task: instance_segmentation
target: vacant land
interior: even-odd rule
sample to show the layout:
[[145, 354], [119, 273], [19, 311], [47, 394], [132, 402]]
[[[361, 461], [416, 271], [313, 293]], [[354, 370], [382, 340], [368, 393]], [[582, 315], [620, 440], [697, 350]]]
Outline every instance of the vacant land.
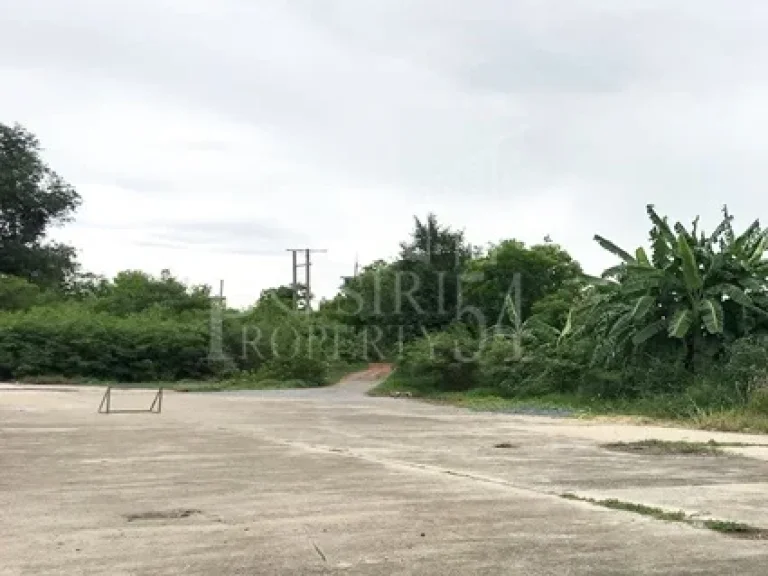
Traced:
[[[768, 458], [765, 437], [607, 424], [569, 419], [487, 414], [399, 399], [365, 397], [368, 382], [353, 380], [329, 389], [190, 394], [166, 393], [162, 414], [96, 414], [103, 389], [91, 388], [2, 386], [0, 394], [0, 574], [220, 575], [239, 574], [435, 574], [614, 575], [623, 574], [766, 574], [768, 542], [735, 527], [768, 528]], [[615, 445], [647, 440], [701, 443], [718, 441], [716, 456], [697, 450], [615, 450]], [[149, 407], [153, 392], [114, 392], [112, 408]]]

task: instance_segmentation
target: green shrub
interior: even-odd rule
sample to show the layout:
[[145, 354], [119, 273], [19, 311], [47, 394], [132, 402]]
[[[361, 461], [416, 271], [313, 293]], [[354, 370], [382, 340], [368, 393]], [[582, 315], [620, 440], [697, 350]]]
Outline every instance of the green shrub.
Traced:
[[266, 361], [256, 373], [257, 379], [262, 380], [268, 379], [285, 381], [294, 380], [299, 380], [316, 385], [322, 385], [327, 383], [329, 366], [327, 361], [321, 358], [310, 358], [305, 356], [289, 357], [276, 356]]
[[765, 389], [768, 379], [768, 342], [764, 336], [751, 336], [734, 341], [726, 346], [719, 362], [714, 360], [702, 370], [690, 376], [690, 384], [684, 391], [684, 395], [697, 409], [722, 410], [746, 406], [751, 410], [762, 412], [768, 405]]
[[55, 295], [43, 292], [40, 287], [22, 278], [0, 274], [0, 310], [23, 310], [48, 303], [56, 299]]
[[519, 351], [517, 346], [512, 340], [504, 338], [487, 338], [484, 343], [479, 362], [479, 377], [480, 385], [494, 389], [508, 388], [512, 383], [521, 379], [520, 368], [518, 360]]
[[183, 323], [142, 315], [119, 317], [84, 311], [81, 305], [70, 304], [56, 307], [38, 308], [23, 312], [0, 314], [0, 371], [11, 378], [21, 378], [30, 376], [59, 375], [69, 378], [78, 377], [131, 382], [203, 378], [213, 374], [207, 361], [209, 338], [207, 327], [204, 323]]
[[404, 347], [403, 353], [397, 364], [402, 373], [419, 382], [421, 387], [432, 387], [437, 390], [452, 391], [461, 391], [470, 389], [478, 383], [480, 341], [458, 326], [450, 331], [435, 333], [412, 342]]
[[751, 391], [747, 406], [750, 411], [754, 413], [768, 416], [768, 385], [763, 384]]
[[760, 385], [768, 379], [768, 339], [764, 336], [751, 336], [737, 340], [728, 346], [726, 355], [727, 359], [723, 372], [723, 376], [731, 385], [747, 392], [756, 385]]
[[649, 356], [634, 358], [617, 371], [621, 376], [614, 393], [615, 397], [635, 398], [662, 395], [678, 395], [682, 394], [695, 383], [694, 374], [685, 368], [683, 358], [678, 355], [665, 357]]

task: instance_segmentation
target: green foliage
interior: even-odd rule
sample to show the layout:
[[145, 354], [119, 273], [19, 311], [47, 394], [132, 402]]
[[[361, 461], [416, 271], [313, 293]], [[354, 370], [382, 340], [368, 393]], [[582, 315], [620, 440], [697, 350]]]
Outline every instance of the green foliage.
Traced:
[[34, 306], [41, 305], [55, 299], [55, 295], [48, 294], [41, 290], [40, 287], [22, 278], [0, 274], [0, 310], [22, 310], [30, 308]]
[[211, 374], [206, 359], [208, 348], [207, 326], [203, 323], [190, 323], [144, 315], [123, 318], [89, 310], [78, 303], [54, 307], [36, 308], [26, 311], [0, 314], [0, 371], [5, 379], [54, 374], [69, 377], [78, 376], [132, 382], [206, 377]]
[[[49, 228], [68, 221], [81, 201], [76, 191], [44, 163], [37, 138], [19, 126], [11, 127], [0, 124], [0, 378], [56, 377], [114, 380], [129, 382], [211, 378], [234, 378], [242, 374], [287, 380], [300, 380], [311, 386], [327, 382], [329, 365], [355, 361], [365, 354], [357, 346], [358, 334], [328, 315], [294, 311], [294, 302], [306, 300], [306, 290], [281, 287], [265, 291], [254, 307], [245, 311], [226, 310], [213, 303], [208, 286], [187, 286], [165, 269], [158, 278], [141, 271], [126, 270], [111, 280], [83, 272], [77, 265], [72, 248], [45, 241]], [[212, 311], [226, 317], [218, 324], [223, 332], [219, 349], [212, 348]], [[247, 337], [250, 329], [258, 338]]]
[[456, 324], [450, 331], [433, 333], [423, 338], [415, 340], [406, 346], [399, 364], [399, 369], [406, 375], [425, 386], [450, 391], [466, 390], [477, 384], [476, 378], [479, 371], [479, 353], [482, 345], [479, 339], [472, 336], [466, 328]]
[[468, 262], [466, 277], [475, 281], [467, 283], [464, 301], [466, 305], [479, 309], [486, 320], [486, 326], [494, 324], [506, 313], [506, 302], [508, 297], [519, 294], [519, 316], [524, 319], [535, 313], [546, 317], [546, 321], [555, 325], [562, 325], [569, 309], [580, 288], [578, 280], [582, 274], [580, 266], [558, 245], [550, 243], [526, 247], [524, 243], [513, 240], [507, 240], [490, 247], [487, 255]]
[[365, 268], [361, 274], [347, 282], [336, 299], [328, 304], [337, 320], [359, 329], [366, 328], [382, 335], [381, 343], [386, 354], [392, 354], [403, 340], [408, 341], [421, 336], [426, 332], [438, 331], [446, 328], [456, 321], [459, 314], [460, 294], [460, 279], [467, 263], [475, 254], [465, 240], [463, 233], [440, 225], [434, 215], [430, 213], [424, 223], [416, 217], [410, 240], [402, 243], [399, 257], [393, 262], [378, 261]]
[[768, 292], [768, 263], [763, 259], [768, 233], [755, 222], [737, 237], [733, 231], [730, 216], [725, 208], [723, 220], [711, 236], [697, 235], [698, 218], [691, 233], [680, 223], [675, 224], [674, 230], [648, 206], [648, 212], [654, 225], [650, 233], [652, 244], [652, 257], [639, 262], [600, 236], [595, 238], [600, 245], [624, 257], [621, 274], [617, 276], [615, 268], [607, 270], [603, 276], [613, 280], [608, 296], [595, 310], [596, 316], [591, 326], [601, 343], [595, 352], [594, 361], [615, 364], [626, 359], [628, 354], [641, 352], [645, 346], [665, 336], [681, 342], [686, 352], [686, 367], [693, 370], [698, 356], [708, 350], [715, 355], [723, 353], [728, 342], [747, 335], [768, 315], [766, 296]]
[[143, 272], [137, 271], [122, 271], [111, 281], [102, 280], [93, 287], [93, 296], [90, 301], [95, 311], [121, 316], [143, 313], [153, 310], [164, 316], [175, 317], [190, 312], [207, 312], [211, 307], [210, 288], [206, 286], [194, 286], [190, 288], [173, 277], [169, 270], [163, 270], [159, 278], [155, 278]]
[[[598, 278], [585, 277], [556, 246], [545, 245], [548, 264], [540, 265], [542, 252], [511, 240], [491, 249], [488, 255], [468, 260], [465, 268], [482, 276], [466, 293], [465, 300], [479, 304], [499, 321], [483, 333], [477, 357], [466, 364], [458, 381], [461, 370], [447, 352], [454, 337], [447, 331], [412, 342], [398, 364], [400, 380], [424, 382], [428, 390], [460, 390], [468, 387], [504, 398], [584, 398], [591, 402], [642, 407], [650, 414], [667, 417], [700, 418], [702, 414], [741, 409], [764, 415], [768, 407], [768, 263], [764, 256], [768, 241], [768, 232], [755, 222], [739, 235], [733, 230], [732, 216], [724, 208], [722, 221], [710, 236], [699, 229], [698, 217], [689, 231], [680, 222], [672, 226], [649, 205], [647, 212], [652, 223], [650, 251], [642, 247], [630, 252], [597, 235], [596, 242], [622, 260]], [[504, 284], [516, 280], [512, 268], [528, 281], [521, 281], [513, 299]]]
[[[225, 387], [249, 386], [255, 382], [315, 387], [326, 383], [341, 365], [396, 359], [399, 379], [422, 393], [476, 394], [490, 392], [496, 399], [568, 398], [603, 406], [647, 406], [654, 414], [703, 418], [714, 410], [745, 410], [768, 416], [768, 232], [757, 220], [737, 234], [727, 207], [711, 235], [700, 229], [698, 217], [690, 227], [670, 223], [649, 205], [646, 211], [651, 223], [648, 246], [627, 250], [597, 234], [594, 241], [619, 260], [598, 278], [588, 277], [564, 249], [550, 240], [530, 246], [511, 238], [477, 251], [461, 232], [440, 224], [434, 214], [415, 220], [412, 232], [393, 261], [376, 261], [345, 282], [338, 294], [315, 311], [306, 307], [306, 288], [281, 286], [265, 290], [251, 308], [233, 311], [213, 300], [208, 286], [188, 286], [164, 270], [158, 278], [141, 271], [123, 271], [110, 280], [80, 270], [72, 248], [45, 240], [49, 229], [70, 219], [80, 200], [75, 190], [44, 163], [37, 139], [23, 128], [0, 125], [0, 375], [1, 379], [57, 376], [134, 382], [219, 378]], [[214, 350], [211, 327], [217, 314], [222, 315], [220, 348]]]
[[268, 379], [285, 381], [292, 380], [299, 380], [315, 386], [328, 383], [329, 362], [322, 358], [314, 358], [298, 354], [295, 358], [276, 356], [266, 361], [256, 373], [258, 380], [264, 380]]
[[44, 240], [49, 228], [68, 221], [80, 202], [80, 198], [76, 191], [48, 166], [42, 158], [40, 144], [36, 137], [20, 126], [10, 126], [0, 123], [0, 274], [16, 276], [45, 287], [62, 287], [70, 276], [76, 271], [75, 252], [72, 247]]

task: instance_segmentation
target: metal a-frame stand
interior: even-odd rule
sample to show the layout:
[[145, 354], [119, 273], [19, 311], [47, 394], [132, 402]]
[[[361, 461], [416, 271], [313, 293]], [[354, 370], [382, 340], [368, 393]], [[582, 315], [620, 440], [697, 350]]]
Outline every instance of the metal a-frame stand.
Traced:
[[113, 389], [135, 389], [134, 387], [126, 386], [108, 386], [99, 407], [98, 412], [106, 414], [113, 413], [151, 413], [160, 414], [162, 409], [163, 389], [161, 386], [156, 393], [153, 402], [148, 410], [138, 410], [134, 409], [128, 410], [115, 410], [111, 408], [111, 398]]

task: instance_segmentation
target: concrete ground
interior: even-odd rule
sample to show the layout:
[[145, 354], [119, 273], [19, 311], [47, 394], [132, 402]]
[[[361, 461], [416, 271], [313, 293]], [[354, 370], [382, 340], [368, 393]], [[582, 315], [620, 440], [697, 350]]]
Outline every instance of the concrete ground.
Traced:
[[[96, 414], [103, 389], [3, 386], [0, 390], [0, 575], [88, 574], [131, 575], [345, 574], [356, 575], [628, 575], [659, 574], [768, 575], [768, 541], [743, 540], [695, 527], [560, 498], [564, 491], [599, 498], [614, 497], [768, 528], [768, 465], [764, 448], [746, 449], [733, 457], [651, 456], [612, 452], [599, 447], [604, 442], [657, 438], [768, 443], [765, 437], [593, 423], [576, 420], [477, 413], [403, 399], [366, 397], [363, 392], [371, 383], [353, 381], [329, 389], [218, 394], [166, 393], [161, 414]], [[115, 391], [112, 408], [148, 407], [153, 397], [150, 391]]]

